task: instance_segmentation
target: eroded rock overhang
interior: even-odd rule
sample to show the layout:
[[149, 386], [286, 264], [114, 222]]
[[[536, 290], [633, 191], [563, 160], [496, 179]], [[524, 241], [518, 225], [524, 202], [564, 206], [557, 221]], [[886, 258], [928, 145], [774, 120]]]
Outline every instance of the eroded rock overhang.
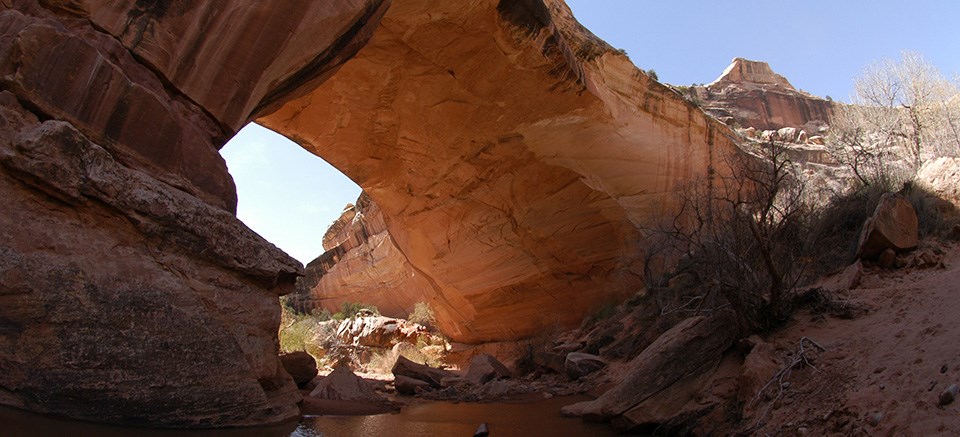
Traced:
[[368, 44], [327, 81], [258, 121], [296, 141], [355, 180], [381, 208], [393, 242], [426, 286], [422, 296], [436, 309], [441, 328], [456, 341], [473, 342], [529, 337], [543, 329], [574, 324], [596, 307], [642, 289], [639, 243], [642, 229], [670, 211], [675, 190], [684, 182], [707, 181], [713, 162], [734, 148], [729, 130], [664, 86], [644, 75], [625, 57], [580, 26], [562, 1], [508, 1], [436, 2], [424, 0], [395, 0]]

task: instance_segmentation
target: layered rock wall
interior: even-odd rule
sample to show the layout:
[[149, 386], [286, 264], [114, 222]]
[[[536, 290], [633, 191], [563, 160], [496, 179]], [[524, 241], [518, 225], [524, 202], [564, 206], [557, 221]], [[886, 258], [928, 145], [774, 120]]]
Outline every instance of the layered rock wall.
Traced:
[[405, 318], [413, 309], [417, 302], [426, 301], [431, 284], [411, 266], [396, 245], [388, 230], [381, 209], [363, 192], [355, 204], [347, 206], [341, 216], [329, 229], [323, 239], [325, 253], [307, 265], [304, 276], [297, 281], [295, 293], [289, 297], [301, 310], [308, 311], [319, 308], [335, 312], [346, 302], [375, 306], [383, 315]]
[[252, 425], [296, 418], [300, 394], [277, 360], [278, 295], [289, 292], [302, 266], [244, 226], [235, 216], [236, 191], [218, 150], [251, 116], [268, 110], [324, 79], [366, 41], [389, 1], [268, 2], [226, 1], [222, 2], [58, 0], [4, 0], [0, 2], [0, 198], [6, 206], [0, 217], [0, 404], [85, 419], [142, 425], [195, 427]]
[[761, 130], [776, 130], [786, 127], [806, 130], [808, 135], [817, 135], [828, 124], [833, 113], [833, 102], [796, 90], [786, 78], [774, 72], [766, 62], [748, 60], [741, 58], [735, 58], [718, 79], [705, 86], [694, 87], [693, 91], [706, 110], [732, 126], [747, 128], [751, 127]]
[[600, 304], [642, 290], [638, 226], [647, 226], [670, 210], [674, 189], [693, 180], [706, 183], [712, 162], [735, 148], [728, 129], [637, 69], [630, 61], [578, 25], [562, 1], [520, 1], [432, 2], [424, 0], [395, 1], [370, 41], [328, 81], [259, 121], [291, 137], [357, 181], [382, 210], [387, 228], [401, 254], [428, 286], [424, 293], [445, 333], [458, 341], [472, 343], [525, 337], [554, 326], [575, 324]]

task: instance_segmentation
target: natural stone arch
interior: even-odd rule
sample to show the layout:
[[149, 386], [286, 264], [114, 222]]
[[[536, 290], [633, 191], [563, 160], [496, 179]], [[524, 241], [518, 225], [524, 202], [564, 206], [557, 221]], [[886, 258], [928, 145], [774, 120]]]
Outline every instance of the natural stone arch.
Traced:
[[297, 141], [353, 178], [381, 208], [393, 242], [412, 267], [409, 289], [424, 289], [410, 301], [427, 300], [437, 312], [441, 329], [455, 340], [472, 343], [526, 337], [545, 327], [573, 325], [600, 304], [642, 290], [638, 228], [670, 208], [670, 194], [683, 180], [706, 179], [713, 157], [732, 149], [728, 131], [668, 88], [644, 76], [629, 60], [581, 27], [562, 2], [470, 2], [395, 1], [369, 43], [325, 83], [257, 121]]
[[[732, 147], [722, 127], [667, 88], [651, 80], [575, 23], [563, 4], [552, 0], [451, 2], [326, 0], [322, 2], [19, 0], [0, 8], [0, 198], [18, 209], [0, 217], [0, 395], [0, 404], [87, 419], [164, 426], [235, 426], [286, 420], [296, 415], [297, 392], [276, 361], [277, 295], [289, 291], [301, 267], [236, 220], [234, 186], [216, 150], [245, 123], [255, 117], [327, 159], [361, 184], [382, 207], [397, 245], [431, 283], [431, 297], [442, 301], [443, 324], [458, 340], [477, 341], [527, 336], [545, 322], [573, 323], [596, 299], [621, 295], [639, 288], [635, 227], [669, 207], [668, 195], [678, 182], [706, 175], [714, 155]], [[345, 64], [372, 36], [373, 42], [355, 60]], [[438, 156], [425, 160], [423, 146]]]

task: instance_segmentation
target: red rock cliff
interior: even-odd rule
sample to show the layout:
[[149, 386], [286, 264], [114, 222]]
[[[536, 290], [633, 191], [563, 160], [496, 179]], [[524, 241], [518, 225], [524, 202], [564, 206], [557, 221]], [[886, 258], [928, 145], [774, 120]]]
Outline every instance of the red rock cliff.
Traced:
[[0, 222], [0, 404], [91, 420], [155, 426], [205, 427], [250, 425], [296, 418], [300, 394], [277, 360], [278, 295], [289, 292], [302, 266], [235, 219], [236, 190], [217, 149], [247, 121], [322, 81], [366, 41], [388, 1], [262, 2], [227, 0], [213, 2], [106, 0], [0, 0], [0, 197], [5, 205]]
[[761, 130], [777, 130], [784, 127], [792, 127], [806, 130], [809, 135], [817, 135], [820, 128], [828, 124], [833, 110], [832, 102], [795, 89], [786, 78], [774, 72], [766, 62], [754, 61], [736, 57], [718, 79], [705, 86], [694, 87], [693, 91], [706, 110], [728, 124], [745, 128], [752, 127]]
[[576, 23], [562, 2], [533, 0], [460, 2], [351, 0], [283, 1], [0, 0], [0, 197], [7, 206], [0, 223], [0, 404], [87, 419], [159, 426], [234, 426], [285, 420], [296, 416], [299, 394], [277, 361], [278, 295], [289, 291], [302, 266], [236, 221], [234, 186], [216, 150], [247, 120], [256, 117], [339, 167], [362, 185], [379, 206], [395, 248], [418, 275], [447, 332], [458, 340], [471, 342], [527, 336], [548, 325], [577, 323], [592, 307], [639, 289], [637, 228], [670, 208], [670, 192], [680, 183], [708, 175], [712, 160], [734, 148], [726, 128], [645, 75]]
[[429, 300], [427, 290], [431, 289], [430, 283], [409, 264], [389, 233], [381, 209], [363, 192], [355, 204], [347, 206], [341, 216], [328, 230], [323, 239], [325, 253], [307, 265], [304, 276], [297, 281], [296, 292], [289, 297], [302, 310], [324, 308], [336, 313], [344, 302], [356, 302], [376, 306], [382, 314], [393, 317], [406, 317], [417, 302]]

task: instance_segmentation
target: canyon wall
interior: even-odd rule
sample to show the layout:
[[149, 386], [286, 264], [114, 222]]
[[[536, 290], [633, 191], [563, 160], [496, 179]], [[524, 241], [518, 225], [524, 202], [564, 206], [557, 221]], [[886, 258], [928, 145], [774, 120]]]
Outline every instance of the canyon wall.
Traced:
[[307, 311], [322, 308], [335, 313], [343, 303], [358, 303], [375, 306], [383, 315], [406, 318], [417, 302], [426, 300], [426, 291], [431, 289], [431, 284], [409, 264], [389, 233], [381, 210], [366, 193], [362, 193], [355, 204], [347, 205], [340, 217], [328, 230], [323, 239], [324, 253], [306, 266], [304, 276], [298, 279], [295, 292], [287, 297], [298, 310]]
[[[576, 324], [588, 311], [642, 289], [639, 229], [671, 210], [671, 193], [682, 183], [708, 180], [713, 161], [735, 149], [728, 129], [634, 67], [627, 59], [578, 25], [562, 2], [529, 0], [456, 2], [359, 0], [291, 1], [0, 0], [0, 197], [7, 206], [0, 223], [0, 404], [92, 420], [155, 426], [240, 426], [295, 418], [299, 394], [277, 360], [278, 295], [289, 292], [303, 267], [235, 219], [236, 190], [217, 149], [247, 121], [254, 117], [329, 161], [359, 183], [382, 210], [382, 221], [373, 224], [389, 252], [382, 257], [403, 259], [418, 284], [399, 287], [402, 295], [417, 290], [436, 311], [442, 330], [464, 343], [520, 338], [560, 325]], [[363, 275], [342, 275], [355, 285]], [[342, 249], [349, 239], [334, 238]]]
[[353, 287], [383, 292], [417, 293], [433, 308], [443, 331], [456, 341], [472, 343], [528, 337], [546, 329], [579, 323], [583, 316], [608, 302], [642, 290], [639, 229], [661, 218], [671, 208], [674, 189], [693, 180], [705, 184], [714, 161], [735, 149], [729, 129], [684, 100], [679, 94], [644, 75], [625, 57], [581, 27], [560, 1], [505, 1], [443, 2], [395, 0], [368, 44], [322, 85], [258, 120], [328, 161], [356, 181], [382, 210], [386, 228], [396, 248], [424, 287], [379, 288], [374, 270], [349, 273]]
[[786, 78], [774, 72], [766, 62], [748, 60], [736, 57], [717, 80], [707, 85], [693, 87], [693, 93], [702, 104], [705, 110], [731, 126], [747, 128], [751, 127], [761, 130], [777, 130], [784, 127], [791, 127], [805, 130], [809, 136], [822, 134], [828, 124], [833, 113], [833, 103], [794, 88]]
[[0, 218], [0, 404], [89, 420], [155, 426], [200, 427], [249, 425], [288, 420], [298, 416], [299, 392], [277, 360], [278, 296], [291, 290], [303, 267], [235, 219], [236, 189], [218, 150], [249, 118], [265, 112], [321, 82], [367, 41], [389, 1], [255, 2], [236, 0], [210, 2], [110, 0], [0, 0], [0, 196], [5, 206]]

